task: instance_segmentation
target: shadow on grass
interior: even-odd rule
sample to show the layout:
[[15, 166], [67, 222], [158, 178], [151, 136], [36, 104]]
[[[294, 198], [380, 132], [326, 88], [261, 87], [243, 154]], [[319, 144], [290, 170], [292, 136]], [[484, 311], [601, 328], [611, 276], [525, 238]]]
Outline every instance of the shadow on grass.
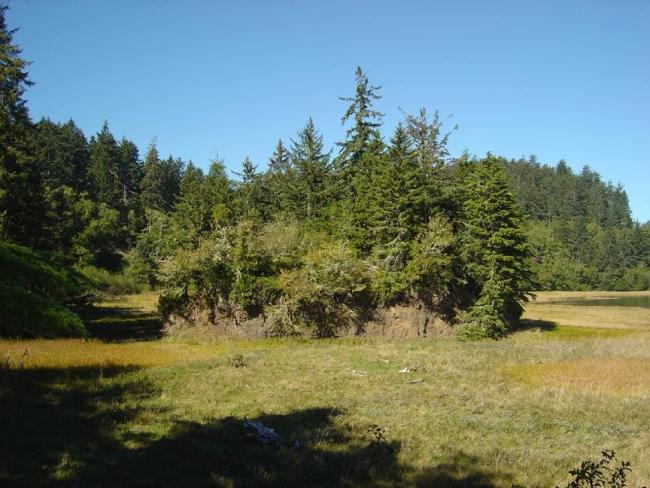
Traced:
[[0, 370], [0, 486], [26, 486], [55, 485], [70, 486], [70, 480], [61, 481], [73, 473], [83, 463], [92, 463], [103, 458], [107, 452], [119, 452], [122, 448], [112, 434], [115, 426], [128, 421], [137, 414], [137, 408], [132, 407], [152, 393], [150, 386], [141, 382], [126, 382], [112, 381], [116, 376], [136, 370], [133, 368], [109, 368], [82, 367], [61, 369]]
[[103, 473], [96, 470], [81, 475], [81, 479], [89, 479], [96, 483], [110, 475], [111, 483], [121, 486], [190, 486], [283, 487], [390, 486], [482, 487], [495, 487], [495, 476], [476, 467], [480, 460], [455, 451], [448, 460], [436, 467], [420, 472], [399, 462], [400, 442], [377, 438], [366, 429], [343, 423], [340, 411], [327, 408], [311, 408], [280, 415], [263, 415], [253, 419], [273, 428], [281, 437], [276, 446], [258, 443], [245, 429], [241, 418], [229, 417], [207, 425], [191, 422], [176, 424], [167, 436], [130, 453], [129, 457], [119, 456], [121, 462], [111, 466]]
[[167, 486], [171, 487], [218, 486], [277, 486], [282, 487], [315, 486], [395, 486], [488, 487], [510, 479], [507, 475], [484, 471], [478, 458], [450, 449], [446, 459], [426, 470], [417, 470], [400, 458], [401, 445], [397, 440], [386, 439], [381, 429], [347, 422], [346, 416], [332, 408], [309, 408], [276, 415], [263, 415], [254, 419], [275, 430], [281, 438], [277, 445], [264, 445], [251, 438], [240, 417], [227, 417], [208, 424], [179, 421], [154, 401], [159, 392], [140, 375], [127, 374], [134, 368], [75, 368], [67, 370], [46, 370], [0, 371], [0, 486]]
[[107, 342], [147, 341], [160, 339], [162, 335], [162, 322], [159, 314], [144, 311], [133, 308], [92, 306], [82, 311], [81, 315], [91, 337]]
[[531, 330], [539, 330], [547, 332], [556, 331], [558, 328], [558, 324], [554, 322], [545, 320], [521, 319], [517, 327], [512, 331], [515, 332]]

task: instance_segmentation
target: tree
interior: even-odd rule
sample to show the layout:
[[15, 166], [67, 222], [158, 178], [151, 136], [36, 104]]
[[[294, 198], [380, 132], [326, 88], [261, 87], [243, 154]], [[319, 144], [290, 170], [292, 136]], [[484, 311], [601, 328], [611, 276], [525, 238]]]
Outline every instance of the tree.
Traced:
[[461, 173], [461, 230], [460, 234], [461, 254], [465, 269], [463, 278], [468, 282], [468, 289], [472, 302], [465, 319], [467, 335], [473, 336], [479, 333], [488, 337], [499, 337], [518, 320], [523, 310], [523, 305], [528, 299], [533, 277], [530, 270], [530, 249], [526, 237], [523, 218], [512, 193], [500, 161], [489, 154], [483, 161], [465, 163]]
[[39, 165], [44, 185], [52, 189], [62, 186], [67, 186], [78, 192], [87, 191], [87, 180], [86, 176], [89, 163], [89, 153], [87, 140], [83, 132], [76, 125], [72, 119], [64, 124], [58, 124], [44, 117], [35, 126], [32, 149], [34, 156]]
[[311, 117], [310, 117], [303, 129], [298, 132], [298, 141], [292, 141], [291, 158], [291, 165], [294, 183], [290, 191], [290, 206], [298, 217], [309, 220], [319, 215], [326, 201], [326, 190], [329, 173], [329, 153], [325, 153], [323, 149], [323, 136], [319, 134]]
[[295, 178], [291, 166], [291, 154], [280, 138], [272, 155], [269, 159], [267, 171], [265, 177], [270, 195], [270, 202], [274, 213], [283, 212], [287, 211], [290, 204], [289, 202], [292, 191]]
[[122, 196], [122, 189], [119, 183], [119, 166], [120, 154], [118, 144], [110, 130], [107, 122], [105, 122], [99, 133], [91, 138], [90, 143], [90, 161], [88, 172], [90, 182], [91, 194], [96, 201], [113, 206], [118, 206]]
[[271, 206], [268, 200], [268, 194], [264, 188], [264, 182], [257, 170], [257, 166], [253, 164], [250, 158], [246, 157], [242, 163], [242, 171], [234, 173], [242, 178], [237, 187], [237, 199], [239, 212], [242, 217], [255, 220], [268, 220]]
[[40, 171], [30, 152], [30, 139], [33, 129], [24, 98], [25, 90], [31, 85], [26, 68], [28, 63], [20, 57], [21, 49], [13, 43], [14, 31], [7, 28], [5, 20], [6, 6], [0, 6], [0, 236], [18, 243], [41, 247], [48, 243], [48, 236], [43, 233], [46, 207]]
[[336, 169], [344, 185], [349, 183], [351, 178], [357, 170], [364, 154], [368, 150], [371, 140], [380, 138], [378, 129], [381, 125], [383, 114], [373, 109], [373, 103], [382, 97], [376, 93], [382, 87], [370, 85], [367, 77], [361, 68], [357, 67], [355, 75], [356, 79], [355, 95], [351, 97], [341, 97], [340, 100], [350, 103], [341, 120], [343, 124], [352, 119], [353, 124], [347, 131], [345, 141], [338, 143], [341, 149], [335, 163]]
[[180, 183], [184, 167], [184, 163], [180, 159], [174, 158], [170, 155], [167, 159], [161, 159], [154, 140], [152, 141], [148, 149], [142, 168], [142, 176], [140, 184], [140, 198], [145, 208], [155, 209], [164, 212], [168, 212], [172, 209], [180, 190]]

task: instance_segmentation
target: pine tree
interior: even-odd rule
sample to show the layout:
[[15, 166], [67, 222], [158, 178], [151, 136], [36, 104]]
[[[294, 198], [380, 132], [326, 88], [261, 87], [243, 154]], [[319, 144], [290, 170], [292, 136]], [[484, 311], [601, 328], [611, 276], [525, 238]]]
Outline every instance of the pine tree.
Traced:
[[107, 122], [105, 122], [99, 133], [90, 139], [90, 161], [88, 172], [90, 182], [91, 194], [95, 200], [113, 207], [119, 206], [123, 196], [123, 188], [120, 182], [120, 162], [121, 156], [118, 144], [110, 130]]
[[291, 164], [293, 180], [293, 184], [290, 190], [290, 206], [296, 215], [300, 218], [309, 220], [320, 215], [321, 211], [325, 204], [327, 182], [329, 175], [329, 153], [325, 153], [323, 149], [323, 136], [319, 134], [311, 117], [310, 117], [303, 129], [298, 132], [298, 141], [292, 141], [291, 158]]
[[502, 335], [504, 328], [511, 327], [519, 318], [523, 310], [523, 304], [527, 301], [532, 279], [530, 268], [530, 250], [526, 237], [523, 218], [514, 198], [501, 164], [497, 158], [489, 155], [479, 163], [465, 163], [462, 173], [461, 192], [462, 196], [461, 241], [461, 255], [465, 264], [465, 279], [468, 283], [468, 290], [476, 299], [466, 319], [468, 324], [473, 324], [468, 330], [475, 332], [477, 327], [484, 330], [486, 336], [495, 337]]
[[173, 224], [172, 237], [181, 247], [192, 247], [198, 244], [202, 235], [209, 229], [209, 211], [203, 187], [205, 177], [202, 170], [189, 162], [181, 179], [179, 196], [173, 210], [172, 219]]
[[210, 218], [211, 226], [213, 230], [230, 222], [232, 209], [231, 209], [233, 194], [232, 182], [227, 176], [223, 162], [219, 160], [214, 160], [211, 164], [207, 175], [204, 180], [203, 189], [207, 205]]
[[143, 166], [143, 174], [141, 182], [141, 192], [140, 196], [143, 204], [146, 208], [161, 210], [165, 209], [165, 200], [163, 192], [163, 169], [159, 154], [155, 140], [150, 143], [144, 159]]
[[26, 68], [28, 63], [20, 57], [21, 49], [13, 43], [14, 31], [7, 28], [5, 20], [6, 6], [0, 6], [0, 237], [24, 244], [41, 247], [48, 243], [48, 236], [44, 234], [46, 210], [46, 206], [40, 171], [30, 152], [30, 139], [34, 131], [23, 96], [27, 87], [31, 85]]
[[33, 155], [40, 167], [44, 185], [52, 189], [64, 186], [71, 188], [78, 192], [87, 191], [87, 180], [86, 176], [89, 162], [89, 156], [88, 143], [85, 136], [72, 119], [64, 124], [57, 124], [46, 118], [42, 118], [35, 126], [32, 148]]
[[292, 192], [295, 178], [290, 165], [290, 153], [283, 142], [280, 138], [273, 153], [268, 162], [268, 167], [265, 175], [266, 183], [269, 193], [269, 198], [272, 208], [273, 213], [281, 213], [287, 211], [289, 204], [290, 195]]
[[250, 158], [246, 157], [242, 163], [242, 171], [234, 173], [242, 178], [237, 189], [237, 199], [239, 212], [241, 216], [248, 219], [264, 221], [269, 218], [271, 211], [271, 207], [268, 193], [264, 187], [264, 182], [257, 170], [257, 166], [253, 164]]
[[338, 143], [340, 147], [340, 153], [335, 162], [337, 173], [344, 186], [348, 184], [357, 171], [359, 166], [362, 162], [362, 157], [369, 147], [373, 139], [380, 139], [378, 130], [381, 125], [383, 114], [373, 109], [373, 103], [382, 97], [376, 93], [382, 87], [370, 85], [367, 77], [361, 68], [357, 66], [356, 73], [356, 82], [355, 95], [351, 97], [341, 97], [340, 100], [350, 103], [341, 120], [344, 125], [350, 118], [353, 124], [347, 131], [345, 141]]

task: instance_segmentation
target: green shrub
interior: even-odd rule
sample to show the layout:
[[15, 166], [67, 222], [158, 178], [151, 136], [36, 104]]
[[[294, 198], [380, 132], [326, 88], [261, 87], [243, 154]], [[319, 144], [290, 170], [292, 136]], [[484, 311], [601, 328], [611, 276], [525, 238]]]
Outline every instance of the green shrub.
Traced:
[[337, 335], [339, 328], [350, 326], [356, 324], [370, 302], [370, 272], [367, 263], [356, 257], [351, 248], [344, 243], [335, 241], [323, 245], [307, 254], [300, 269], [285, 273], [281, 277], [282, 287], [286, 295], [286, 303], [293, 322], [304, 326], [313, 327], [314, 333], [317, 337], [332, 337]]
[[96, 289], [107, 295], [118, 295], [139, 293], [145, 286], [140, 280], [129, 274], [123, 273], [111, 272], [107, 270], [88, 265], [81, 268], [81, 272], [89, 279]]
[[40, 253], [25, 247], [0, 241], [0, 336], [9, 337], [37, 337], [82, 336], [86, 334], [82, 320], [65, 305], [81, 301], [88, 292], [88, 283], [82, 275], [65, 265], [61, 257]]
[[573, 478], [566, 486], [566, 488], [589, 488], [593, 487], [610, 488], [624, 488], [627, 484], [627, 476], [630, 470], [631, 463], [627, 461], [622, 461], [618, 460], [613, 450], [602, 450], [600, 461], [585, 460], [576, 468], [572, 469], [569, 473]]
[[2, 304], [2, 311], [0, 315], [0, 336], [5, 337], [40, 338], [69, 337], [76, 337], [88, 335], [81, 320], [77, 315], [61, 304], [49, 299], [39, 296], [19, 287], [12, 287], [0, 282], [0, 304]]

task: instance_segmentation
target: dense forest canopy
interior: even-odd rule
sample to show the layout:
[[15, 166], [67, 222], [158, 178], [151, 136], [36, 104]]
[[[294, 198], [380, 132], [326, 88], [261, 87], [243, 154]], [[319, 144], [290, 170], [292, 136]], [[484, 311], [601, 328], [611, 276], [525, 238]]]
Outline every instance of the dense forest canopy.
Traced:
[[[542, 165], [533, 158], [512, 161], [489, 154], [481, 159], [466, 155], [452, 158], [447, 149], [448, 133], [436, 113], [407, 114], [391, 135], [382, 132], [382, 114], [374, 108], [382, 93], [358, 67], [351, 97], [342, 97], [342, 120], [348, 132], [333, 150], [324, 147], [323, 137], [311, 117], [293, 137], [278, 140], [264, 169], [247, 157], [233, 179], [221, 161], [212, 161], [207, 171], [177, 157], [160, 155], [154, 140], [142, 155], [132, 140], [115, 138], [107, 123], [90, 139], [73, 121], [31, 120], [23, 95], [30, 84], [25, 63], [4, 20], [5, 8], [0, 9], [0, 140], [0, 232], [7, 259], [42, 259], [41, 268], [64, 262], [92, 278], [118, 272], [137, 282], [160, 288], [162, 313], [215, 322], [224, 316], [262, 317], [270, 335], [296, 334], [306, 327], [319, 336], [335, 336], [340, 327], [362, 323], [379, 308], [399, 304], [415, 304], [429, 308], [458, 326], [459, 335], [470, 337], [498, 337], [515, 326], [531, 289], [649, 289], [650, 227], [633, 221], [624, 189], [606, 182], [587, 167], [577, 175], [563, 161], [554, 166]], [[3, 299], [22, 293], [9, 278], [0, 283]], [[66, 297], [42, 297], [62, 305]]]

